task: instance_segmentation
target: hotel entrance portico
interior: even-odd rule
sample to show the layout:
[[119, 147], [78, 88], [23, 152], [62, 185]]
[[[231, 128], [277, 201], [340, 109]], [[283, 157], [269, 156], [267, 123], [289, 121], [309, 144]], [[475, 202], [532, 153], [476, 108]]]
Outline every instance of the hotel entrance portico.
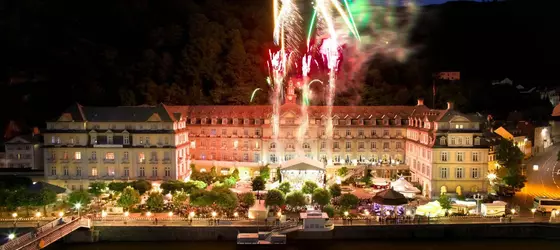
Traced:
[[322, 162], [305, 157], [299, 157], [285, 162], [280, 166], [280, 170], [282, 178], [282, 182], [289, 182], [294, 189], [298, 190], [302, 188], [303, 184], [307, 181], [311, 181], [317, 183], [321, 188], [324, 184], [325, 174], [325, 167]]

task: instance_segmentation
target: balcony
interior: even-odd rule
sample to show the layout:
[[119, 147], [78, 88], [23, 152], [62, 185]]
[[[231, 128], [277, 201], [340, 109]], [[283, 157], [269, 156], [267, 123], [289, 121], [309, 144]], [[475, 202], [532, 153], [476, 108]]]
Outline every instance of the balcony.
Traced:
[[87, 162], [92, 163], [96, 163], [99, 161], [95, 158], [91, 158], [87, 160], [89, 161]]
[[80, 175], [76, 175], [69, 177], [74, 180], [78, 180], [82, 179], [82, 176]]
[[254, 146], [253, 151], [259, 151], [262, 149], [259, 147], [255, 147]]
[[59, 162], [64, 163], [69, 163], [69, 159], [67, 158], [63, 158], [59, 160], [61, 161]]
[[340, 135], [334, 135], [333, 138], [336, 139], [340, 139], [341, 138]]
[[249, 149], [249, 147], [242, 147], [242, 151], [248, 151]]
[[358, 152], [365, 152], [365, 148], [358, 148]]
[[383, 134], [383, 138], [388, 139], [390, 139], [390, 135], [389, 134], [385, 134], [384, 136]]
[[121, 159], [121, 163], [123, 164], [127, 164], [131, 162], [130, 161], [128, 158], [125, 158]]
[[251, 136], [247, 134], [243, 135], [243, 138], [250, 138]]
[[358, 135], [359, 140], [360, 139], [364, 139], [366, 137], [363, 135]]
[[322, 152], [325, 152], [326, 150], [326, 148], [320, 148], [321, 153]]
[[164, 164], [170, 164], [171, 162], [171, 160], [169, 159], [163, 159], [162, 162]]
[[102, 178], [102, 179], [107, 180], [114, 180], [118, 178], [114, 175], [104, 175]]
[[262, 136], [260, 135], [253, 135], [253, 138], [260, 138]]
[[140, 159], [139, 161], [138, 159], [138, 164], [146, 164], [146, 160], [144, 159]]
[[59, 179], [62, 180], [66, 180], [70, 179], [70, 176], [68, 175], [62, 175], [62, 177], [61, 175]]
[[47, 161], [49, 163], [56, 163], [57, 161], [57, 159], [55, 158], [48, 158]]
[[377, 152], [378, 151], [377, 148], [371, 148], [372, 153], [373, 152]]
[[89, 178], [87, 179], [93, 180], [98, 179], [98, 176], [96, 175], [91, 175], [87, 177]]
[[340, 152], [340, 148], [333, 148], [333, 151], [336, 152]]
[[105, 159], [102, 161], [106, 164], [115, 164], [115, 159]]
[[405, 150], [402, 148], [397, 148], [398, 153], [399, 152], [403, 152]]
[[56, 175], [49, 175], [45, 177], [48, 179], [53, 180], [59, 179], [58, 178], [58, 176]]
[[327, 135], [321, 135], [320, 138], [323, 139], [327, 139], [328, 138]]
[[233, 134], [232, 136], [231, 134], [231, 138], [238, 138], [238, 135], [237, 134]]
[[158, 162], [158, 159], [153, 158], [155, 159], [150, 159], [149, 162], [151, 164], [158, 164], [159, 160]]
[[347, 139], [351, 139], [354, 137], [351, 135], [346, 135], [345, 139], [346, 138]]
[[385, 148], [382, 150], [386, 152], [390, 151], [390, 148]]
[[81, 163], [82, 161], [81, 157], [80, 159], [73, 159], [73, 162], [76, 163]]

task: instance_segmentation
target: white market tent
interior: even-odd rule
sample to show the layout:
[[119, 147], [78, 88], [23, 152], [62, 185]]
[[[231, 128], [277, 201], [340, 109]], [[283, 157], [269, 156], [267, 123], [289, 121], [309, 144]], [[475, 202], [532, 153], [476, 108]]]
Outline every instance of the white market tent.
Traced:
[[504, 214], [505, 214], [507, 203], [503, 201], [495, 201], [492, 203], [482, 203], [481, 206], [481, 214], [484, 216], [500, 216]]
[[432, 217], [436, 217], [443, 216], [445, 215], [445, 210], [443, 209], [438, 201], [433, 201], [421, 206], [417, 207], [415, 214], [417, 215]]
[[391, 183], [391, 187], [396, 191], [404, 195], [408, 198], [414, 198], [416, 194], [422, 193], [421, 192], [421, 191], [403, 178], [404, 177], [402, 177]]
[[282, 182], [286, 181], [290, 183], [295, 190], [300, 189], [305, 181], [311, 181], [316, 183], [320, 186], [324, 185], [323, 181], [326, 173], [325, 167], [323, 162], [322, 162], [305, 157], [299, 157], [288, 161], [281, 164], [280, 170], [282, 177]]

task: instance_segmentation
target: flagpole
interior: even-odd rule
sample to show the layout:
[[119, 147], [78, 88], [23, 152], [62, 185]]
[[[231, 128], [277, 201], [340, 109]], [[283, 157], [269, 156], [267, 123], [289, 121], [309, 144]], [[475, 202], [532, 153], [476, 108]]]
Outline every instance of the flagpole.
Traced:
[[435, 99], [436, 93], [435, 78], [435, 74], [436, 73], [432, 74], [433, 90], [432, 105], [432, 109], [435, 109]]

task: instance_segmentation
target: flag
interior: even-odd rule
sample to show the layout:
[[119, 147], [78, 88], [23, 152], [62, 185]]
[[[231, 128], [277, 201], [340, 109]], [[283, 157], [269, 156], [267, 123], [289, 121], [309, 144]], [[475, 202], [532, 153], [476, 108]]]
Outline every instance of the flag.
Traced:
[[460, 72], [440, 72], [438, 75], [438, 79], [447, 80], [460, 80]]

